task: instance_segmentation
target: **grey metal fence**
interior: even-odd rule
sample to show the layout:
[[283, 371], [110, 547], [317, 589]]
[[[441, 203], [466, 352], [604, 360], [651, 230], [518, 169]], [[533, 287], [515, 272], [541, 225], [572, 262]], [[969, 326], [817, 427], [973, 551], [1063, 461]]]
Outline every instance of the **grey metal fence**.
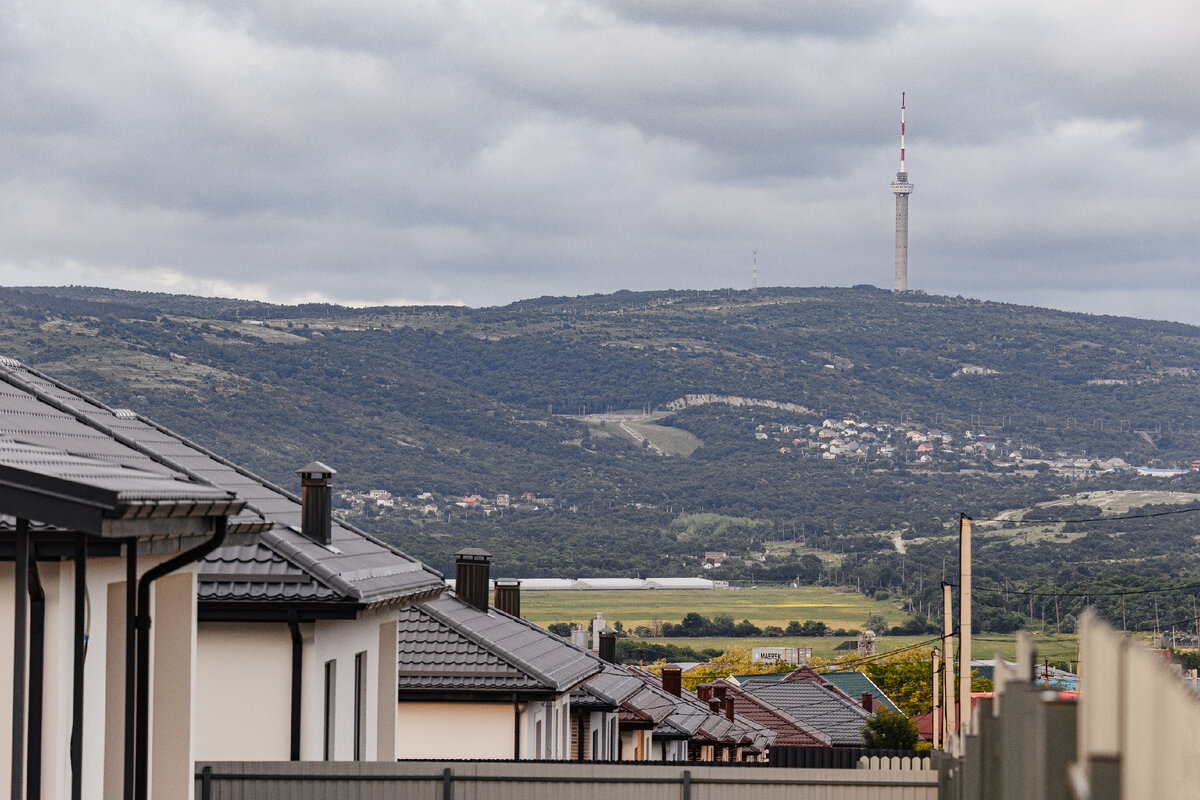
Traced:
[[567, 796], [575, 800], [937, 800], [937, 772], [925, 770], [764, 769], [755, 767], [642, 764], [629, 762], [600, 764], [569, 762], [433, 762], [406, 761], [393, 763], [359, 762], [217, 762], [196, 764], [196, 800], [322, 800], [327, 797], [342, 800], [554, 800]]

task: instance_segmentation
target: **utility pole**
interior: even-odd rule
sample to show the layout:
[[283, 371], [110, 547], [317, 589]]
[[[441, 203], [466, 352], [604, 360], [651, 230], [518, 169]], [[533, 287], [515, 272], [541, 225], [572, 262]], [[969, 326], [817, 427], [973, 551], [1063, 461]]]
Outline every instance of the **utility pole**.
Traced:
[[932, 721], [932, 750], [940, 749], [941, 717], [941, 708], [939, 678], [939, 650], [935, 647], [932, 651], [932, 706], [933, 710]]
[[953, 614], [951, 590], [950, 584], [942, 582], [943, 598], [943, 639], [944, 669], [943, 686], [945, 690], [943, 699], [944, 715], [945, 722], [943, 726], [944, 742], [948, 742], [949, 737], [953, 736], [956, 730], [955, 717], [955, 705], [953, 691], [954, 682], [953, 635]]
[[960, 714], [961, 720], [960, 729], [964, 735], [969, 732], [969, 725], [971, 717], [971, 638], [972, 622], [971, 591], [971, 519], [962, 513], [960, 519], [960, 676]]

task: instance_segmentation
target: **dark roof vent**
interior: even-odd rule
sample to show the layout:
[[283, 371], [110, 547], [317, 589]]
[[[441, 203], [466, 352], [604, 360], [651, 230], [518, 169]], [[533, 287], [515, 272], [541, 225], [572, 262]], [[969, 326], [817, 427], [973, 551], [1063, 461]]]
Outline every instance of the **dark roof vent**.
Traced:
[[332, 542], [331, 528], [332, 501], [330, 479], [337, 472], [321, 462], [314, 461], [298, 471], [302, 482], [302, 519], [301, 532], [307, 538], [326, 547]]
[[616, 633], [615, 629], [606, 626], [599, 632], [599, 642], [598, 655], [602, 660], [613, 664], [617, 663], [615, 643], [616, 639]]
[[494, 606], [499, 610], [516, 617], [521, 617], [521, 612], [520, 608], [521, 602], [520, 588], [521, 580], [506, 580], [496, 579], [494, 587]]
[[491, 554], [479, 548], [464, 548], [456, 553], [456, 576], [455, 593], [459, 599], [484, 612], [488, 611], [488, 594]]

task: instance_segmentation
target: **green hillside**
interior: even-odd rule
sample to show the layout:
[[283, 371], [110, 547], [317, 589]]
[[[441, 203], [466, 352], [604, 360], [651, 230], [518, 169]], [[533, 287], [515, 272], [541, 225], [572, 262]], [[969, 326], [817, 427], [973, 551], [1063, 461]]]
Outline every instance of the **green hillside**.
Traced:
[[[960, 512], [981, 519], [1010, 514], [1010, 522], [982, 528], [976, 576], [1010, 585], [1010, 594], [982, 603], [997, 628], [1030, 604], [1012, 591], [1015, 585], [1089, 586], [1098, 581], [1180, 583], [1198, 572], [1194, 547], [1200, 526], [1187, 515], [1097, 526], [1061, 521], [1063, 514], [1089, 518], [1087, 492], [1174, 492], [1167, 498], [1147, 494], [1132, 511], [1190, 503], [1200, 484], [1194, 476], [1142, 477], [1101, 462], [1184, 468], [1200, 455], [1195, 385], [1200, 368], [1200, 328], [871, 288], [629, 293], [575, 298], [540, 298], [495, 308], [294, 306], [73, 287], [0, 290], [0, 351], [115, 405], [134, 409], [287, 486], [295, 483], [294, 469], [316, 457], [335, 467], [340, 490], [384, 489], [398, 500], [392, 507], [343, 499], [344, 512], [439, 568], [450, 569], [453, 551], [469, 543], [491, 549], [501, 572], [529, 576], [700, 574], [704, 551], [728, 551], [718, 573], [733, 580], [847, 583], [917, 610], [933, 608]], [[1017, 511], [1056, 502], [1040, 512], [1047, 522], [1031, 532]], [[1125, 601], [1142, 622], [1152, 617], [1149, 594]], [[1053, 612], [1059, 619], [1085, 601], [1063, 597]], [[1183, 613], [1189, 594], [1161, 603]], [[485, 500], [469, 509], [455, 503], [470, 494]], [[1034, 617], [1056, 598], [1035, 597]], [[719, 522], [692, 525], [698, 514]]]

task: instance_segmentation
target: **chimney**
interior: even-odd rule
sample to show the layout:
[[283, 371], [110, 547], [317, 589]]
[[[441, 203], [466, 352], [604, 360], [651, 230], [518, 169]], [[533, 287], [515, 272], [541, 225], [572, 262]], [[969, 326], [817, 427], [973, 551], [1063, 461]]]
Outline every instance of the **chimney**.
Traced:
[[726, 685], [721, 683], [712, 684], [712, 696], [716, 698], [721, 699], [726, 696]]
[[592, 649], [598, 652], [600, 648], [600, 643], [599, 638], [601, 630], [608, 626], [602, 613], [596, 613], [591, 624], [591, 635]]
[[496, 579], [494, 590], [494, 607], [517, 618], [521, 616], [520, 580], [504, 580]]
[[871, 692], [868, 691], [861, 694], [861, 701], [862, 707], [869, 712], [874, 712], [874, 699]]
[[723, 699], [725, 710], [725, 716], [730, 721], [734, 721], [735, 705], [734, 697], [728, 696]]
[[588, 632], [586, 626], [578, 623], [571, 633], [571, 640], [573, 644], [585, 650], [589, 649], [588, 646]]
[[696, 691], [697, 697], [699, 700], [707, 702], [712, 696], [712, 685], [708, 683], [697, 684]]
[[318, 461], [314, 461], [298, 471], [302, 482], [302, 508], [301, 531], [305, 537], [319, 544], [326, 546], [331, 544], [331, 521], [332, 505], [330, 479], [337, 471]]
[[606, 626], [599, 631], [599, 656], [602, 660], [613, 664], [617, 663], [615, 649], [616, 631]]
[[662, 688], [676, 697], [681, 697], [681, 681], [682, 669], [676, 665], [667, 665], [662, 668]]
[[721, 712], [722, 701], [720, 699], [713, 697], [707, 701], [710, 711], [715, 714], [720, 714]]
[[488, 611], [488, 600], [489, 578], [491, 554], [479, 548], [464, 548], [456, 553], [456, 577], [455, 592], [458, 598], [482, 611]]

